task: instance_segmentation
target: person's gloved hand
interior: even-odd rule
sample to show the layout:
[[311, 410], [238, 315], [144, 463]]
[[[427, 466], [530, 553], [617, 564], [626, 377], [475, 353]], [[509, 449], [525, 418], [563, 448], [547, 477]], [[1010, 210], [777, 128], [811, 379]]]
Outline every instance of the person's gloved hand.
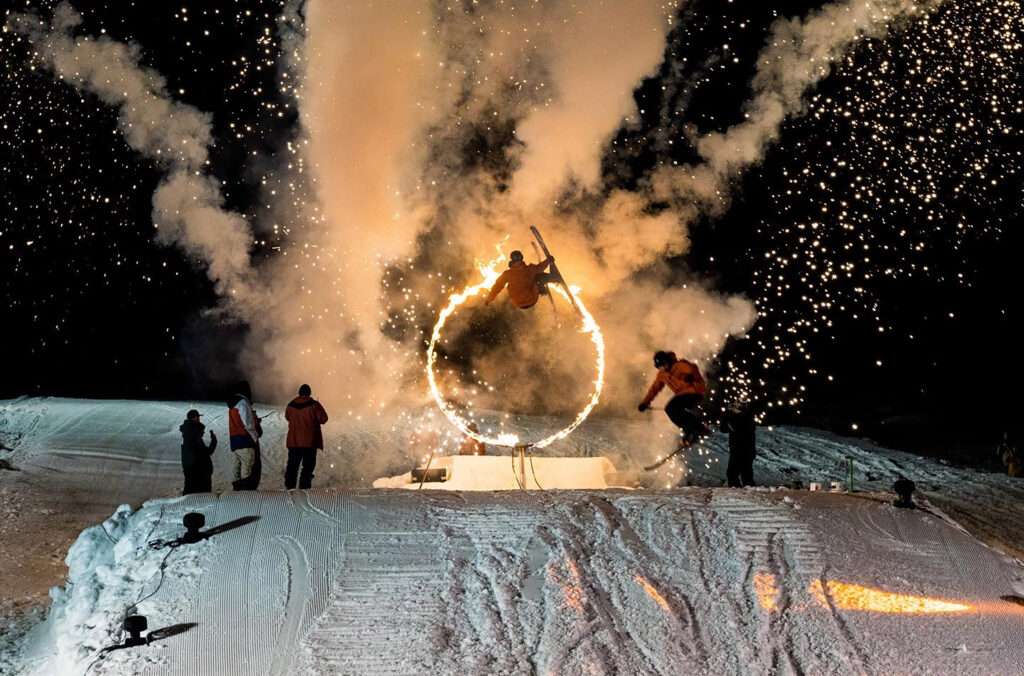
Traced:
[[645, 403], [642, 403], [638, 405], [638, 411], [642, 412], [646, 411], [649, 407], [649, 405]]

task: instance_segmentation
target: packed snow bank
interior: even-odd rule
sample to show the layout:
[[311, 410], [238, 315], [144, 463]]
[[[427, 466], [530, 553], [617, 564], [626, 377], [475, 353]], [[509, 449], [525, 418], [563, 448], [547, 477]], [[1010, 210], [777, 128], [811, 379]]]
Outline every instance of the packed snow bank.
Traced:
[[[6, 665], [16, 674], [82, 673], [101, 647], [115, 642], [125, 611], [134, 605], [163, 636], [148, 646], [112, 652], [91, 668], [93, 674], [452, 674], [615, 673], [648, 674], [1007, 674], [1024, 673], [1024, 609], [999, 597], [1024, 594], [1022, 567], [926, 510], [897, 510], [880, 496], [695, 488], [672, 492], [556, 491], [469, 493], [391, 491], [238, 493], [153, 501], [134, 513], [123, 507], [101, 528], [87, 530], [69, 553], [70, 583], [56, 594], [50, 618]], [[197, 544], [161, 549], [148, 543], [180, 535], [182, 515], [200, 510], [217, 533]]]
[[[46, 603], [48, 588], [64, 583], [63, 557], [82, 530], [103, 520], [121, 504], [137, 506], [152, 498], [178, 496], [182, 487], [179, 426], [189, 408], [199, 408], [221, 440], [214, 461], [213, 489], [219, 491], [231, 488], [231, 456], [227, 448], [226, 408], [220, 403], [25, 398], [0, 401], [0, 456], [17, 471], [0, 470], [0, 571], [0, 613], [18, 603], [22, 609]], [[863, 440], [837, 437], [817, 430], [796, 428], [758, 428], [755, 477], [760, 485], [789, 485], [791, 481], [846, 481], [848, 457], [853, 459], [856, 490], [864, 492], [888, 491], [899, 474], [915, 479], [920, 493], [984, 542], [1024, 560], [1020, 526], [1024, 521], [1024, 481], [879, 447]], [[403, 412], [397, 419], [376, 416], [363, 420], [324, 401], [332, 418], [325, 428], [326, 449], [319, 455], [314, 488], [368, 488], [374, 478], [407, 472], [421, 454], [408, 448], [414, 425], [429, 418], [430, 410]], [[675, 449], [675, 429], [663, 415], [637, 414], [635, 419], [590, 418], [568, 438], [536, 457], [607, 457], [622, 472], [634, 471]], [[728, 455], [725, 435], [713, 434], [710, 439], [653, 472], [640, 472], [641, 481], [647, 488], [670, 488], [678, 485], [723, 486]], [[262, 488], [283, 488], [286, 426], [279, 408], [257, 403], [264, 420]], [[528, 437], [558, 426], [561, 421], [523, 418], [521, 432]]]

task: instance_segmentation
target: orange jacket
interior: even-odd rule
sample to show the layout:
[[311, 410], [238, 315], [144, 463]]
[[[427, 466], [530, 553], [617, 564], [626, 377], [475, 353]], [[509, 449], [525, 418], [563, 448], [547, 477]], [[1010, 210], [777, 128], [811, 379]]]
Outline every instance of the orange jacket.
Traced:
[[486, 445], [482, 442], [468, 436], [467, 435], [462, 442], [459, 449], [459, 455], [485, 455], [486, 449]]
[[528, 264], [522, 261], [513, 261], [507, 270], [499, 276], [487, 297], [486, 302], [491, 303], [507, 284], [510, 301], [514, 306], [520, 309], [526, 309], [533, 306], [540, 299], [535, 277], [547, 267], [547, 263], [533, 264]]
[[287, 448], [311, 448], [324, 449], [321, 426], [329, 420], [325, 410], [319, 402], [307, 396], [298, 396], [289, 403], [285, 410], [285, 418], [288, 423], [288, 432], [286, 442]]
[[[706, 396], [706, 384], [697, 366], [686, 360], [677, 360], [665, 371], [659, 369], [654, 381], [642, 403], [648, 405], [667, 384], [675, 395], [688, 394], [696, 394], [702, 397]], [[674, 353], [668, 353], [674, 358]]]

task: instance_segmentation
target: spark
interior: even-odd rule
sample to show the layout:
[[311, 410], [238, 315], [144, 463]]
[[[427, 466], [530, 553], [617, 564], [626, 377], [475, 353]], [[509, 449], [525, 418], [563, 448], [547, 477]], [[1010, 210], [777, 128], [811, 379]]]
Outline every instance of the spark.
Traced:
[[[504, 447], [515, 447], [523, 443], [517, 434], [505, 433], [494, 436], [472, 431], [469, 426], [470, 422], [443, 396], [437, 383], [434, 367], [436, 359], [436, 346], [439, 341], [446, 322], [456, 309], [472, 298], [491, 289], [498, 278], [497, 266], [506, 259], [499, 244], [496, 248], [499, 255], [488, 262], [476, 261], [477, 267], [483, 278], [480, 282], [450, 296], [448, 303], [441, 311], [433, 330], [427, 352], [426, 370], [431, 393], [446, 418], [464, 434], [484, 443]], [[574, 301], [582, 316], [579, 332], [589, 335], [595, 349], [595, 364], [596, 376], [589, 400], [569, 425], [551, 435], [526, 445], [536, 448], [544, 448], [572, 433], [589, 415], [598, 402], [603, 388], [605, 372], [605, 348], [603, 335], [597, 323], [579, 296], [580, 287], [572, 286], [566, 291], [559, 285], [548, 286], [568, 301]]]

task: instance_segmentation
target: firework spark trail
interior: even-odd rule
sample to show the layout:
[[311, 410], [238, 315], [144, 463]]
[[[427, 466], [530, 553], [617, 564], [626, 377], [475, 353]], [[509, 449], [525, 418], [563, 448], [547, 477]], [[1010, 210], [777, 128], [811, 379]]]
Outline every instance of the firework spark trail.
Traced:
[[[94, 92], [119, 109], [126, 138], [148, 156], [175, 167], [153, 198], [161, 239], [177, 239], [188, 252], [204, 259], [236, 315], [254, 326], [253, 365], [278, 387], [291, 381], [314, 357], [324, 364], [322, 391], [343, 401], [370, 402], [378, 411], [408, 388], [395, 388], [394, 382], [418, 372], [421, 333], [408, 332], [398, 344], [378, 330], [403, 309], [380, 301], [381, 276], [393, 260], [441, 260], [430, 270], [413, 270], [400, 292], [410, 298], [409, 323], [431, 308], [438, 277], [451, 279], [453, 241], [471, 250], [524, 211], [516, 207], [490, 225], [477, 215], [497, 215], [509, 206], [495, 186], [503, 172], [511, 185], [564, 186], [572, 177], [593, 176], [598, 147], [631, 112], [630, 94], [638, 79], [655, 69], [673, 13], [659, 3], [646, 3], [628, 31], [629, 66], [606, 70], [602, 64], [626, 62], [619, 53], [610, 55], [590, 31], [621, 30], [606, 18], [625, 12], [620, 4], [589, 8], [559, 43], [563, 23], [538, 20], [577, 14], [571, 3], [515, 10], [485, 3], [469, 11], [428, 10], [397, 2], [368, 12], [349, 4], [312, 0], [302, 32], [294, 2], [285, 3], [292, 77], [302, 77], [301, 117], [307, 136], [291, 157], [300, 168], [304, 158], [318, 176], [320, 195], [282, 197], [310, 205], [316, 217], [294, 227], [286, 254], [258, 275], [274, 293], [261, 293], [261, 312], [251, 311], [252, 271], [247, 253], [253, 235], [242, 217], [223, 210], [218, 186], [202, 174], [210, 138], [208, 117], [171, 99], [157, 75], [140, 67], [137, 50], [108, 40], [73, 38], [75, 10], [62, 3], [51, 26], [31, 16], [19, 27], [15, 18], [8, 25], [42, 45], [45, 61], [78, 88]], [[587, 292], [630, 318], [609, 326], [609, 343], [615, 345], [608, 391], [627, 393], [651, 348], [679, 341], [697, 358], [712, 358], [731, 336], [743, 335], [757, 316], [749, 302], [692, 291], [685, 305], [671, 275], [637, 281], [633, 276], [689, 249], [686, 227], [701, 215], [724, 209], [732, 180], [759, 161], [786, 119], [804, 112], [804, 95], [831, 71], [832, 64], [864, 37], [882, 37], [894, 26], [941, 6], [940, 0], [841, 0], [802, 17], [777, 21], [767, 47], [760, 54], [746, 121], [724, 132], [694, 139], [703, 164], [655, 171], [648, 190], [614, 191], [567, 208], [575, 213], [538, 214], [537, 224], [558, 223], [554, 236], [575, 255], [562, 263], [572, 278], [587, 280]], [[513, 132], [499, 149], [504, 165], [490, 175], [459, 154], [467, 146], [436, 132], [439, 119], [452, 119], [454, 128], [472, 129], [496, 118]], [[555, 154], [524, 142], [553, 137], [559, 141]], [[477, 174], [429, 172], [435, 164], [447, 170], [467, 163]], [[675, 211], [654, 213], [647, 207], [667, 196]], [[484, 36], [460, 52], [459, 40], [469, 33]], [[96, 44], [106, 48], [102, 62], [89, 55]], [[584, 107], [604, 105], [600, 115], [583, 115]], [[409, 49], [394, 50], [396, 29]], [[368, 370], [361, 367], [371, 359], [387, 362]], [[127, 117], [140, 111], [153, 114], [142, 121]], [[189, 131], [177, 126], [195, 117]], [[532, 95], [508, 94], [535, 88]]]
[[29, 39], [45, 66], [76, 89], [94, 94], [118, 110], [118, 126], [130, 146], [168, 171], [153, 195], [153, 216], [158, 242], [177, 244], [189, 254], [207, 262], [209, 278], [213, 281], [219, 294], [246, 308], [259, 291], [251, 270], [248, 250], [253, 238], [248, 222], [240, 215], [226, 210], [217, 179], [204, 173], [209, 166], [209, 148], [213, 145], [212, 116], [175, 100], [166, 89], [165, 78], [141, 65], [141, 52], [136, 45], [120, 43], [105, 36], [75, 36], [75, 30], [84, 18], [66, 1], [56, 7], [51, 24], [32, 13], [11, 13], [3, 28]]
[[[442, 309], [432, 332], [427, 351], [426, 371], [431, 393], [445, 417], [465, 435], [487, 444], [508, 447], [516, 447], [522, 443], [517, 435], [509, 433], [492, 437], [472, 430], [468, 422], [444, 397], [437, 383], [434, 368], [436, 357], [436, 347], [446, 322], [456, 309], [471, 298], [491, 289], [499, 276], [496, 268], [506, 258], [500, 252], [496, 258], [485, 264], [478, 261], [478, 268], [483, 277], [483, 281], [451, 295], [447, 305]], [[589, 415], [598, 402], [603, 388], [605, 372], [605, 349], [603, 336], [599, 326], [578, 295], [579, 287], [569, 287], [568, 293], [559, 285], [549, 285], [547, 289], [556, 291], [567, 301], [574, 300], [582, 316], [580, 332], [588, 334], [595, 348], [596, 356], [595, 363], [596, 377], [593, 383], [594, 387], [587, 403], [568, 426], [555, 433], [537, 441], [525, 444], [534, 448], [544, 448], [572, 433]]]

